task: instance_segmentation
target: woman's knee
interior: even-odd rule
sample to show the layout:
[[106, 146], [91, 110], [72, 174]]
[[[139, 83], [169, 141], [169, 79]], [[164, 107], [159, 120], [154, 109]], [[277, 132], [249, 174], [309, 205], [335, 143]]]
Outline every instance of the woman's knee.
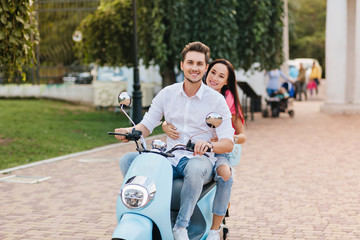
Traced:
[[217, 171], [217, 175], [222, 177], [224, 181], [228, 181], [230, 179], [231, 175], [231, 168], [227, 165], [223, 164], [225, 165], [221, 165], [215, 170]]

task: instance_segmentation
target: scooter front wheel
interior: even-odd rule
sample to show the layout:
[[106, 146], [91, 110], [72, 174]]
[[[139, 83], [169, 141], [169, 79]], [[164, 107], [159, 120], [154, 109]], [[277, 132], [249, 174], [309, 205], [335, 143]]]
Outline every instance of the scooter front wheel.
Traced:
[[112, 237], [112, 240], [124, 240], [122, 239], [131, 240], [139, 240], [137, 239], [146, 240], [151, 240], [152, 238], [153, 222], [149, 219], [143, 216], [136, 214], [124, 214], [118, 224], [117, 228], [116, 228]]

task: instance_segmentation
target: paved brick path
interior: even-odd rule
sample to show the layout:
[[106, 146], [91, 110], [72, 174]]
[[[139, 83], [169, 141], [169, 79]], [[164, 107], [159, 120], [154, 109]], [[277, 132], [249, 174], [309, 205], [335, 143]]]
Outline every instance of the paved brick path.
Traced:
[[[249, 121], [246, 132], [248, 141], [243, 145], [242, 161], [236, 168], [236, 180], [233, 189], [228, 225], [230, 229], [230, 239], [340, 239], [360, 239], [360, 116], [325, 115], [319, 111], [324, 94], [323, 82], [319, 97], [301, 102], [295, 102], [295, 115], [293, 119], [283, 112], [278, 119], [264, 118], [257, 112], [254, 121]], [[50, 176], [51, 179], [35, 184], [29, 184], [0, 182], [0, 240], [14, 239], [110, 239], [116, 225], [115, 208], [117, 196], [122, 179], [118, 166], [117, 159], [125, 152], [133, 150], [133, 144], [125, 144], [104, 150], [55, 162], [15, 171], [2, 177], [13, 175]]]

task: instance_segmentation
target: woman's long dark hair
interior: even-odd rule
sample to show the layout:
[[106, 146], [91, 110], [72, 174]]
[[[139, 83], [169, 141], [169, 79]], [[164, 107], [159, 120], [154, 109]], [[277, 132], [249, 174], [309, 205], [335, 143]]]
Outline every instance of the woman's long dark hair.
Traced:
[[[221, 90], [221, 94], [225, 97], [225, 91], [229, 89], [232, 94], [233, 93], [236, 112], [236, 117], [240, 117], [241, 121], [245, 123], [244, 115], [243, 111], [239, 98], [237, 90], [237, 84], [235, 75], [235, 71], [233, 65], [228, 61], [224, 59], [216, 59], [210, 63], [204, 79], [205, 85], [206, 83], [206, 78], [208, 74], [211, 70], [214, 65], [218, 63], [224, 64], [227, 67], [228, 71], [228, 75], [227, 84], [223, 86]], [[240, 108], [241, 114], [239, 111]]]

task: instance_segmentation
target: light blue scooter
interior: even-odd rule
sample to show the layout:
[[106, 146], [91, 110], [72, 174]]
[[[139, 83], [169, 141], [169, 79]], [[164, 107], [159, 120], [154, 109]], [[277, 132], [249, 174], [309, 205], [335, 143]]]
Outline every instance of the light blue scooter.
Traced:
[[[141, 135], [141, 132], [133, 129], [133, 131], [125, 135], [127, 139], [134, 141], [140, 154], [134, 161], [128, 170], [122, 185], [117, 202], [116, 216], [118, 223], [111, 240], [118, 240], [122, 239], [131, 240], [149, 240], [153, 239], [172, 240], [173, 236], [172, 229], [180, 207], [180, 195], [183, 179], [175, 179], [173, 182], [172, 167], [167, 157], [173, 157], [172, 151], [181, 150], [193, 151], [193, 144], [190, 139], [187, 145], [176, 145], [170, 150], [166, 152], [166, 144], [159, 140], [153, 141], [151, 150], [146, 150], [145, 142]], [[190, 225], [187, 229], [190, 240], [206, 239], [212, 223], [212, 207], [216, 189], [216, 183], [213, 181], [203, 187], [203, 190], [191, 218]], [[212, 113], [207, 116], [206, 122], [211, 127], [216, 127], [220, 125], [222, 121], [221, 116], [215, 113]], [[131, 102], [129, 94], [124, 92], [119, 95], [118, 99], [122, 111], [128, 116], [123, 109], [123, 105], [129, 106]], [[121, 134], [109, 132], [108, 134], [115, 135], [123, 135]], [[225, 230], [222, 235], [226, 238], [227, 231]], [[138, 139], [141, 143], [139, 148]]]

